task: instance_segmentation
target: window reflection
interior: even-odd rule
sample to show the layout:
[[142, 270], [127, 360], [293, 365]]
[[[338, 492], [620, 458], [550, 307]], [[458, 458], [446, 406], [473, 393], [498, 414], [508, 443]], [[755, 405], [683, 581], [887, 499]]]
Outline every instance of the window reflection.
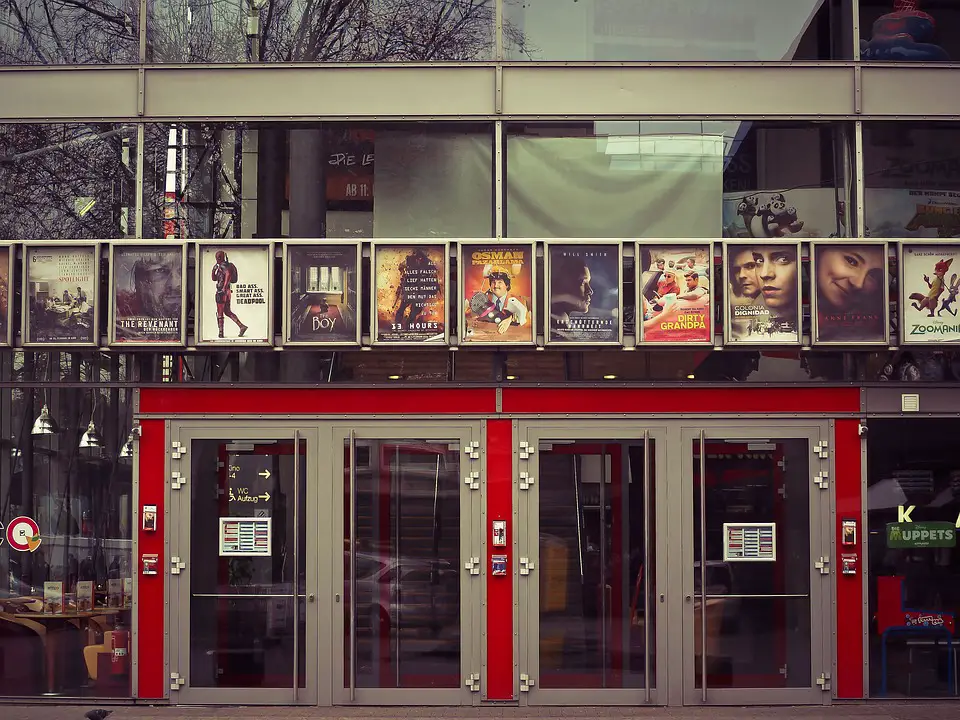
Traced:
[[955, 4], [928, 0], [860, 0], [860, 25], [862, 34], [860, 50], [862, 60], [881, 62], [926, 62], [949, 61], [952, 55], [956, 58], [960, 37], [960, 10]]

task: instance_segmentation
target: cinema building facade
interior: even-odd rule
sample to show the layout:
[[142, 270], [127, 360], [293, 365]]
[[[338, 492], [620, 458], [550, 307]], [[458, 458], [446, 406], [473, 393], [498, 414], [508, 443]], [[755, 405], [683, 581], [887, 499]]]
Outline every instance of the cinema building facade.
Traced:
[[301, 4], [114, 0], [45, 7], [28, 0], [0, 12], [0, 524], [0, 697], [3, 701], [317, 705], [586, 705], [821, 704], [864, 699], [958, 697], [960, 409], [960, 100], [957, 96], [960, 9], [942, 0], [579, 0], [389, 0]]

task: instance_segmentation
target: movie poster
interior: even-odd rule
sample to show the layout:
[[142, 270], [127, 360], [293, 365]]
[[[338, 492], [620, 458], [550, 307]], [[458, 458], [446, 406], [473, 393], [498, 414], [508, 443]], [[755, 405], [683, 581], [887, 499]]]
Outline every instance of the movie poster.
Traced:
[[11, 344], [10, 323], [10, 300], [12, 280], [11, 261], [13, 254], [13, 248], [9, 245], [0, 245], [0, 345], [7, 345]]
[[460, 333], [462, 342], [474, 344], [530, 344], [535, 342], [533, 293], [534, 289], [534, 252], [532, 244], [469, 244], [460, 246], [459, 258], [461, 281], [460, 285], [463, 302], [463, 320]]
[[198, 298], [197, 317], [197, 342], [217, 344], [272, 344], [271, 313], [271, 281], [273, 264], [272, 245], [236, 245], [202, 244], [198, 248], [196, 293]]
[[619, 245], [567, 244], [556, 243], [547, 245], [547, 263], [549, 322], [547, 343], [619, 344], [621, 340], [620, 331], [621, 302], [620, 297], [621, 273], [621, 253]]
[[867, 236], [878, 238], [960, 238], [960, 191], [955, 190], [872, 188], [866, 188], [864, 205]]
[[639, 342], [647, 344], [713, 344], [711, 273], [713, 264], [712, 247], [709, 243], [697, 245], [661, 245], [641, 243], [638, 247], [637, 257], [639, 297], [642, 310], [642, 321], [638, 328]]
[[358, 299], [359, 295], [358, 244], [307, 245], [291, 244], [286, 246], [285, 270], [287, 283], [286, 298], [288, 304], [285, 318], [288, 324], [284, 337], [287, 344], [359, 344]]
[[98, 340], [95, 309], [99, 284], [98, 250], [94, 244], [74, 247], [25, 247], [25, 288], [26, 344], [41, 344], [46, 343], [96, 345]]
[[375, 343], [447, 343], [446, 298], [446, 269], [447, 248], [445, 244], [420, 244], [416, 245], [375, 245], [374, 303], [376, 311], [372, 333]]
[[183, 246], [113, 245], [111, 260], [112, 285], [114, 294], [112, 342], [119, 344], [183, 344], [183, 281], [184, 253]]
[[886, 245], [881, 243], [867, 244], [812, 244], [813, 305], [814, 309], [813, 342], [823, 344], [888, 344], [887, 296], [888, 280]]
[[901, 340], [905, 344], [955, 343], [960, 342], [960, 303], [956, 303], [960, 289], [960, 245], [951, 243], [933, 245], [902, 245], [900, 286], [901, 290], [900, 325]]
[[728, 283], [725, 340], [726, 344], [799, 344], [801, 340], [800, 277], [800, 256], [798, 243], [778, 244], [727, 243], [724, 247], [724, 266]]

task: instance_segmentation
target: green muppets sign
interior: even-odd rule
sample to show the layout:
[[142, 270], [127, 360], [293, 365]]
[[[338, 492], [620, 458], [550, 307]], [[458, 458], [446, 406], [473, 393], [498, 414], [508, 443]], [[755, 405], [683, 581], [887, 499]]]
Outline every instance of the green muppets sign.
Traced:
[[948, 548], [956, 546], [957, 529], [952, 522], [899, 522], [897, 523], [887, 523], [886, 528], [887, 544], [888, 548], [902, 549], [917, 548]]

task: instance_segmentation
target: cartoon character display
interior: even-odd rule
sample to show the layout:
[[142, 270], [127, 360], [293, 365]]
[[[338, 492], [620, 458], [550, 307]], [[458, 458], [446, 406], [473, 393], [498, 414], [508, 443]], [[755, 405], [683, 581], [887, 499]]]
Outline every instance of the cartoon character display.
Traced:
[[929, 317], [934, 317], [939, 299], [945, 289], [944, 278], [953, 261], [953, 257], [939, 262], [935, 265], [933, 281], [925, 274], [923, 278], [928, 287], [928, 293], [912, 293], [909, 297], [912, 307], [919, 311], [929, 310]]
[[953, 303], [956, 301], [958, 294], [960, 294], [960, 281], [958, 281], [958, 276], [955, 272], [951, 277], [950, 284], [948, 290], [948, 297], [942, 300], [940, 309], [936, 312], [938, 317], [945, 310], [954, 316], [957, 316], [957, 311], [952, 308]]
[[936, 22], [932, 16], [920, 10], [920, 0], [894, 0], [893, 12], [883, 15], [875, 21], [872, 30], [872, 38], [868, 41], [861, 41], [861, 58], [866, 61], [949, 61], [949, 55], [943, 48], [933, 42], [936, 32]]
[[761, 203], [759, 196], [755, 194], [744, 197], [738, 204], [737, 213], [746, 231], [746, 236], [756, 238], [780, 238], [798, 234], [804, 226], [804, 222], [799, 219], [797, 208], [787, 205], [785, 194], [777, 192], [770, 195], [767, 203]]

